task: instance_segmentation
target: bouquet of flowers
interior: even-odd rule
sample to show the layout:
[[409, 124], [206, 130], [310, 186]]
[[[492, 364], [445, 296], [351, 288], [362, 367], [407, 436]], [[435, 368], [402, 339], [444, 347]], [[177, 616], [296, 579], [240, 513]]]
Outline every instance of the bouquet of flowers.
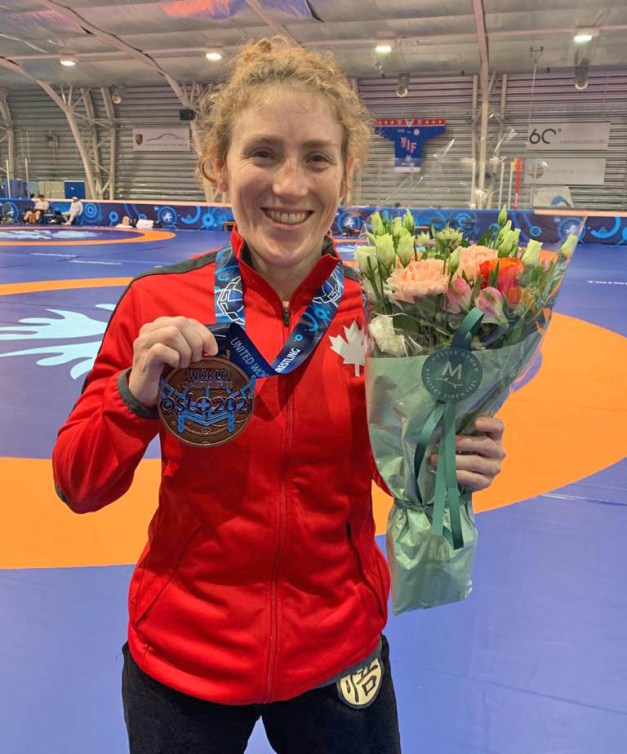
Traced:
[[[533, 363], [549, 323], [556, 296], [579, 237], [571, 234], [557, 251], [546, 251], [536, 239], [520, 245], [520, 229], [513, 229], [504, 206], [496, 223], [480, 241], [472, 243], [458, 230], [448, 227], [415, 236], [412, 213], [388, 221], [376, 212], [371, 219], [373, 232], [368, 234], [369, 244], [356, 252], [368, 305], [369, 338], [366, 365], [366, 383], [370, 437], [376, 464], [394, 499], [387, 526], [387, 552], [392, 575], [392, 592], [394, 613], [461, 600], [470, 593], [472, 567], [477, 539], [470, 490], [457, 488], [455, 465], [455, 434], [472, 432], [475, 417], [494, 414]], [[437, 469], [432, 469], [428, 459], [438, 449]]]

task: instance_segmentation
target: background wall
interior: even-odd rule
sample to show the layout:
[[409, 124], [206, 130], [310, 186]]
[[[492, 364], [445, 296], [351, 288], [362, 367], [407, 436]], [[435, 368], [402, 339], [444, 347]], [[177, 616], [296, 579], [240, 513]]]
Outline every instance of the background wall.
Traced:
[[[605, 186], [571, 187], [574, 207], [604, 210], [627, 210], [627, 70], [590, 70], [587, 90], [576, 91], [571, 70], [562, 73], [516, 74], [493, 78], [490, 106], [488, 155], [493, 156], [500, 142], [501, 147], [485, 179], [493, 206], [507, 199], [511, 160], [526, 155], [525, 146], [528, 122], [573, 121], [608, 121], [611, 125], [609, 150], [602, 152], [559, 152], [559, 157], [606, 157]], [[357, 87], [374, 117], [447, 118], [447, 133], [426, 142], [422, 170], [403, 174], [393, 169], [394, 144], [378, 136], [374, 136], [369, 163], [357, 179], [353, 200], [354, 204], [391, 205], [397, 201], [414, 206], [447, 207], [468, 207], [471, 202], [472, 134], [474, 128], [478, 138], [478, 114], [473, 111], [473, 88], [476, 84], [474, 77], [462, 75], [451, 77], [411, 77], [407, 98], [396, 97], [396, 77], [361, 79]], [[118, 132], [116, 197], [121, 200], [158, 199], [201, 201], [205, 198], [195, 176], [196, 159], [193, 152], [133, 152], [132, 129], [139, 126], [182, 126], [179, 116], [180, 103], [168, 86], [127, 87], [121, 104], [116, 107], [116, 127]], [[29, 179], [43, 182], [40, 187], [50, 196], [62, 196], [62, 180], [82, 180], [82, 167], [64, 115], [38, 87], [9, 91], [8, 100], [16, 128], [17, 177], [25, 178], [24, 159], [28, 160]], [[100, 92], [95, 88], [91, 93], [97, 115], [103, 118], [99, 132], [101, 161], [107, 165], [109, 147]], [[530, 207], [532, 184], [523, 182], [520, 201], [522, 207]], [[0, 160], [6, 160], [6, 143], [0, 141]], [[534, 151], [528, 156], [541, 159], [542, 154]], [[504, 179], [501, 187], [501, 160]]]

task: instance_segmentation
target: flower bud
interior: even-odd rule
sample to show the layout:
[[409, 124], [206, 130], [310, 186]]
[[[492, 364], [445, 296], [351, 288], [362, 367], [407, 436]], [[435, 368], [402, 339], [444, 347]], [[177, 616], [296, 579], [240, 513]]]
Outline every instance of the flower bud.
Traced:
[[518, 242], [521, 230], [518, 228], [514, 230], [508, 230], [497, 244], [499, 255], [499, 257], [506, 257], [513, 256], [516, 254], [518, 247]]
[[484, 313], [483, 322], [506, 326], [510, 323], [504, 313], [503, 306], [503, 294], [494, 287], [485, 287], [479, 294], [475, 303], [478, 309]]
[[407, 209], [403, 218], [403, 226], [409, 233], [413, 235], [415, 230], [415, 222], [412, 213]]
[[574, 252], [576, 246], [578, 242], [578, 236], [571, 233], [567, 238], [560, 249], [560, 254], [567, 259], [571, 258]]
[[431, 240], [431, 235], [427, 232], [420, 232], [417, 236], [417, 242], [419, 246], [427, 246]]
[[380, 214], [377, 210], [371, 217], [371, 221], [374, 235], [383, 235], [385, 232], [385, 228]]
[[457, 247], [450, 255], [448, 261], [449, 270], [449, 274], [452, 275], [456, 272], [459, 266], [461, 257], [461, 248]]
[[396, 254], [394, 246], [393, 236], [390, 234], [384, 234], [376, 238], [376, 252], [379, 262], [388, 269], [394, 265]]
[[539, 255], [542, 243], [535, 240], [530, 240], [521, 258], [521, 260], [525, 266], [531, 266], [536, 267], [539, 263]]
[[401, 231], [403, 228], [402, 218], [398, 217], [394, 217], [392, 221], [391, 227], [392, 237], [396, 240], [400, 237]]
[[503, 227], [507, 221], [507, 206], [508, 205], [504, 204], [501, 209], [498, 216], [498, 220], [497, 220], [499, 228]]
[[503, 226], [499, 228], [496, 239], [496, 243], [497, 247], [501, 244], [508, 233], [511, 232], [512, 224], [511, 220], [507, 220], [507, 222]]
[[407, 231], [403, 228], [403, 233], [399, 239], [396, 253], [404, 267], [415, 258], [415, 254], [414, 237]]
[[458, 313], [462, 311], [466, 312], [470, 310], [472, 298], [472, 288], [464, 278], [460, 277], [455, 277], [451, 282], [447, 291], [446, 296], [448, 305], [447, 308], [451, 313]]

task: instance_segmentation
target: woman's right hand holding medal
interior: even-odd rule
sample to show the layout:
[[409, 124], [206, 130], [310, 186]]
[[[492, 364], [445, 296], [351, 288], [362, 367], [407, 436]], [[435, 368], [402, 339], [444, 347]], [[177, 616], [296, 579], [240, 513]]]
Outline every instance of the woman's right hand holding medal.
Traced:
[[161, 317], [142, 326], [133, 346], [134, 353], [132, 368], [128, 378], [129, 390], [139, 402], [148, 407], [154, 407], [157, 402], [160, 377], [165, 367], [184, 368], [201, 359], [203, 354], [214, 355], [218, 353], [218, 347], [214, 336], [208, 328], [199, 321], [181, 316], [175, 317]]

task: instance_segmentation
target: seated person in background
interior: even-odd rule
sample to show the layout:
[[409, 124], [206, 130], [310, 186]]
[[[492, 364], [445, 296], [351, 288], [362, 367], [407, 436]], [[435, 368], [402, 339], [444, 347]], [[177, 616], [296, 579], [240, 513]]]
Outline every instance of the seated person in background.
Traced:
[[[44, 214], [46, 212], [50, 209], [50, 205], [43, 194], [40, 194], [35, 203], [33, 212], [29, 214], [31, 215], [27, 221], [31, 223], [37, 223], [41, 222]], [[26, 215], [25, 218], [26, 221]]]
[[82, 202], [75, 195], [72, 199], [68, 212], [63, 212], [65, 219], [65, 225], [73, 225], [77, 222], [83, 211], [83, 206]]
[[34, 222], [35, 195], [32, 192], [29, 196], [29, 201], [28, 205], [25, 210], [22, 219], [24, 223]]

